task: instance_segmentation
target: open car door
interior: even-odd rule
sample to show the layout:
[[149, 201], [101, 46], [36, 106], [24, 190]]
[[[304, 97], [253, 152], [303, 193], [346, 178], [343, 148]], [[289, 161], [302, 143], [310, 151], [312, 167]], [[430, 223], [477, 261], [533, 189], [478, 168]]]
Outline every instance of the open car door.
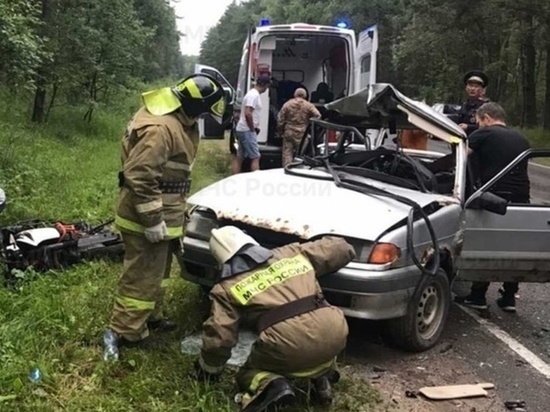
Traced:
[[[370, 97], [370, 85], [376, 84], [377, 64], [378, 36], [377, 25], [373, 25], [359, 33], [357, 48], [356, 59], [354, 63], [355, 71], [355, 76], [356, 92], [369, 87], [369, 99]], [[379, 129], [368, 129], [365, 134], [371, 142], [371, 145], [375, 145], [381, 134]]]
[[205, 116], [199, 120], [200, 137], [204, 139], [224, 139], [225, 130], [231, 129], [233, 117], [233, 108], [235, 101], [235, 91], [233, 87], [225, 77], [216, 69], [207, 65], [195, 64], [195, 73], [201, 73], [209, 75], [214, 78], [220, 83], [224, 90], [226, 98], [226, 109], [223, 118], [222, 124], [220, 125], [210, 116]]
[[377, 26], [374, 25], [359, 33], [355, 65], [355, 73], [356, 91], [359, 91], [375, 83], [376, 83], [377, 60], [378, 40], [378, 33]]
[[[495, 177], [472, 195], [465, 203], [465, 224], [464, 241], [460, 257], [457, 262], [458, 270], [458, 280], [504, 282], [550, 282], [550, 191], [548, 187], [550, 180], [550, 167], [543, 165], [550, 160], [550, 150], [528, 150], [519, 156]], [[491, 191], [495, 184], [506, 175], [514, 172], [515, 166], [524, 161], [529, 161], [528, 170], [530, 189], [530, 204], [508, 203]]]

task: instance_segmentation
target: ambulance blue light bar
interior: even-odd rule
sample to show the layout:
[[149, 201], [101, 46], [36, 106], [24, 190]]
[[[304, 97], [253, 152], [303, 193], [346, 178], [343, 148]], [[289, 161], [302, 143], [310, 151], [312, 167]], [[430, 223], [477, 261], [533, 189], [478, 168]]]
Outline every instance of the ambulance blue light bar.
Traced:
[[259, 26], [261, 27], [265, 26], [269, 26], [271, 23], [269, 18], [261, 18], [260, 21]]
[[351, 26], [350, 22], [346, 19], [345, 18], [341, 18], [337, 20], [336, 19], [335, 26], [341, 29], [349, 29]]

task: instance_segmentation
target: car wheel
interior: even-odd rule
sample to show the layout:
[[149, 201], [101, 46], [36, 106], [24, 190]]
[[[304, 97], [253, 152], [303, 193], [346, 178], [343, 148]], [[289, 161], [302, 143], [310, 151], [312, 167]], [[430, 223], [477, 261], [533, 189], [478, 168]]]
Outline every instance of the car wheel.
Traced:
[[451, 298], [449, 281], [445, 272], [441, 268], [435, 276], [424, 276], [419, 286], [410, 301], [407, 314], [401, 318], [389, 320], [386, 325], [385, 334], [391, 343], [409, 351], [418, 352], [426, 350], [434, 346], [441, 336], [448, 315]]

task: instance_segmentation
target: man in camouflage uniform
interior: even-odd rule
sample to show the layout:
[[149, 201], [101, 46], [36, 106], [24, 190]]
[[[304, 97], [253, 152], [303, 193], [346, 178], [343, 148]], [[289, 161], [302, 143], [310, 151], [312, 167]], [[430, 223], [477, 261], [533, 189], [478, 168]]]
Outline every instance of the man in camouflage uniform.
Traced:
[[286, 102], [281, 109], [278, 115], [278, 130], [283, 139], [282, 154], [282, 165], [284, 167], [290, 163], [294, 157], [311, 118], [320, 118], [321, 115], [314, 105], [306, 100], [307, 94], [304, 88], [298, 88], [294, 93], [294, 98]]
[[484, 72], [478, 70], [474, 70], [467, 73], [464, 77], [464, 82], [466, 86], [466, 91], [468, 98], [466, 102], [461, 107], [458, 116], [457, 122], [462, 129], [469, 135], [478, 128], [476, 121], [476, 111], [480, 106], [489, 101], [485, 96], [485, 92], [488, 82], [488, 78]]
[[296, 399], [293, 387], [287, 378], [306, 378], [312, 380], [314, 397], [320, 403], [326, 405], [333, 401], [331, 384], [339, 379], [335, 361], [337, 355], [345, 348], [348, 331], [347, 323], [341, 310], [328, 304], [324, 298], [316, 277], [338, 270], [355, 258], [354, 248], [341, 238], [327, 236], [322, 239], [301, 244], [294, 243], [271, 250], [262, 247], [252, 238], [234, 226], [226, 226], [212, 231], [210, 246], [212, 253], [222, 267], [220, 282], [214, 286], [210, 294], [212, 304], [210, 318], [203, 324], [203, 344], [200, 357], [195, 364], [197, 379], [217, 379], [231, 355], [231, 350], [238, 340], [239, 321], [245, 318], [255, 324], [259, 335], [247, 361], [237, 375], [238, 385], [244, 393], [241, 404], [244, 412], [262, 411], [269, 407], [287, 405]]
[[182, 81], [173, 88], [164, 88], [143, 94], [144, 105], [131, 120], [122, 141], [122, 170], [119, 174], [120, 189], [115, 224], [121, 232], [125, 248], [124, 270], [119, 282], [109, 327], [104, 334], [105, 352], [115, 353], [114, 357], [118, 359], [118, 346], [141, 347], [151, 347], [150, 329], [166, 331], [175, 329], [176, 324], [162, 316], [162, 305], [165, 285], [163, 280], [167, 278], [171, 267], [172, 253], [179, 251], [179, 238], [182, 234], [185, 208], [185, 198], [189, 188], [189, 178], [199, 144], [197, 118], [206, 113], [212, 114], [216, 120], [221, 121], [225, 105], [223, 89], [213, 78], [203, 75], [193, 75]]

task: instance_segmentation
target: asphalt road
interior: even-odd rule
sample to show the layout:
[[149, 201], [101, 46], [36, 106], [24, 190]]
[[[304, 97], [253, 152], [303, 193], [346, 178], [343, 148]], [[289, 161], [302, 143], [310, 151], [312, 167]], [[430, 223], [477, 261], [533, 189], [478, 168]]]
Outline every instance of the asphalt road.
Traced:
[[[526, 410], [532, 412], [550, 412], [550, 379], [538, 371], [508, 345], [489, 332], [486, 327], [487, 322], [506, 332], [520, 344], [535, 354], [550, 367], [550, 318], [549, 313], [550, 285], [531, 284], [522, 286], [516, 314], [503, 313], [494, 303], [489, 309], [490, 319], [481, 318], [482, 323], [453, 303], [443, 336], [437, 346], [421, 354], [411, 354], [391, 347], [382, 341], [379, 333], [380, 323], [350, 320], [350, 335], [345, 364], [363, 366], [367, 379], [371, 378], [371, 384], [379, 389], [384, 396], [384, 405], [401, 405], [399, 411], [476, 412], [494, 412], [507, 411], [503, 403], [510, 400], [522, 400], [526, 402]], [[415, 391], [424, 386], [454, 385], [479, 382], [489, 382], [495, 385], [488, 398], [475, 398], [457, 401], [429, 401], [422, 398], [407, 399], [405, 395], [406, 390]], [[488, 295], [491, 302], [496, 298], [497, 285], [493, 285]], [[381, 367], [382, 373], [377, 373]]]

